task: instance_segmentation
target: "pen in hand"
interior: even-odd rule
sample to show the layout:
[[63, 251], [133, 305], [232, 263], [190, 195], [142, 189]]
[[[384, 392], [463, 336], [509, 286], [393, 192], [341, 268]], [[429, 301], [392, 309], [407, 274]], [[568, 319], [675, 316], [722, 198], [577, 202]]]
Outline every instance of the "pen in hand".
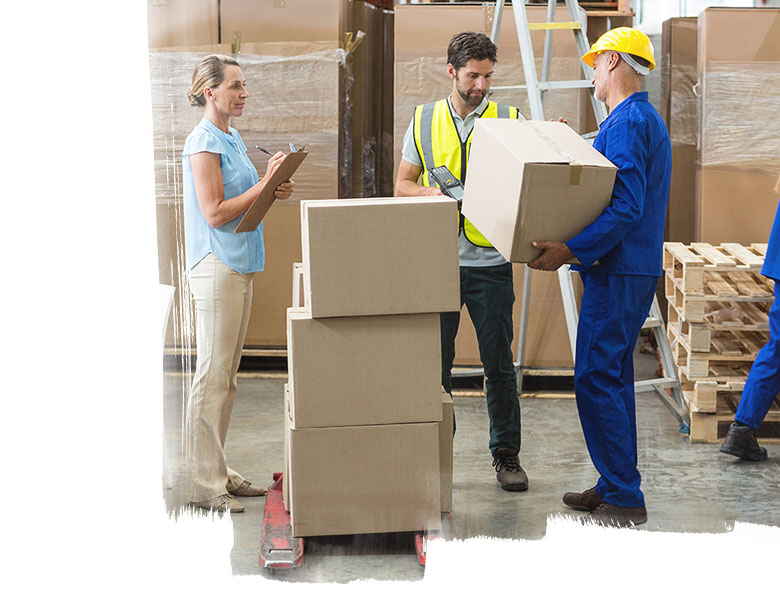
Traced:
[[256, 145], [256, 148], [261, 151], [265, 153], [270, 156], [272, 156], [274, 155], [267, 150], [263, 148], [258, 145]]

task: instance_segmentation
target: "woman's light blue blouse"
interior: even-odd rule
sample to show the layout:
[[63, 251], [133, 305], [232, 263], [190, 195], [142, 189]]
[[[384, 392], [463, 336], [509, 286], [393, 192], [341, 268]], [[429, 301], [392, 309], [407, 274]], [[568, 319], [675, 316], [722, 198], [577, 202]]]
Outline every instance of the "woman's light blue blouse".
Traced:
[[228, 135], [204, 117], [187, 137], [182, 154], [183, 160], [183, 186], [186, 263], [188, 271], [192, 269], [210, 252], [232, 269], [240, 273], [249, 273], [263, 270], [265, 257], [263, 239], [262, 222], [255, 231], [240, 233], [234, 232], [243, 214], [216, 228], [210, 226], [203, 215], [197, 199], [189, 156], [201, 152], [209, 152], [220, 155], [224, 200], [240, 195], [258, 182], [258, 174], [248, 157], [246, 148], [237, 130], [231, 127]]

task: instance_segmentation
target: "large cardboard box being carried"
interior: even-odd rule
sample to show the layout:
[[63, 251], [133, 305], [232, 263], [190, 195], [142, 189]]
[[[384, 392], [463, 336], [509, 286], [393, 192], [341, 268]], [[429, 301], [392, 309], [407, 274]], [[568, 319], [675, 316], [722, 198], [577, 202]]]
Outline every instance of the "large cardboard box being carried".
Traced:
[[540, 121], [522, 121], [506, 119], [480, 119], [475, 124], [468, 173], [466, 180], [462, 212], [505, 258], [512, 262], [526, 263], [534, 260], [543, 253], [531, 245], [532, 241], [567, 241], [596, 219], [610, 203], [617, 168], [565, 123]]
[[429, 198], [382, 198], [366, 200], [301, 201], [301, 214], [305, 304], [314, 318], [330, 317], [449, 312], [460, 310], [457, 207], [454, 200]]
[[293, 536], [306, 536], [356, 534], [440, 529], [441, 525], [439, 443], [439, 422], [348, 427], [289, 429], [289, 485], [288, 496]]
[[295, 428], [347, 426], [438, 421], [442, 418], [440, 330], [439, 313], [313, 319], [306, 309], [289, 309], [287, 313], [288, 341], [288, 367], [292, 422]]

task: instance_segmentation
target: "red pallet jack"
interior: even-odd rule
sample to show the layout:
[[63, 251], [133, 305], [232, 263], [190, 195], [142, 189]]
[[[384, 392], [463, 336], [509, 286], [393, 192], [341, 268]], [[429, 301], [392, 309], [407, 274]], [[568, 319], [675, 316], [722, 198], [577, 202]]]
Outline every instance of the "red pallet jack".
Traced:
[[[276, 570], [296, 568], [303, 565], [304, 537], [293, 537], [289, 512], [284, 508], [282, 492], [282, 473], [276, 471], [273, 475], [273, 482], [267, 491], [262, 531], [259, 564], [263, 567]], [[437, 531], [420, 532], [415, 535], [415, 549], [419, 564], [425, 566], [426, 562], [427, 542], [432, 539], [457, 539], [450, 513], [442, 513], [442, 529]]]

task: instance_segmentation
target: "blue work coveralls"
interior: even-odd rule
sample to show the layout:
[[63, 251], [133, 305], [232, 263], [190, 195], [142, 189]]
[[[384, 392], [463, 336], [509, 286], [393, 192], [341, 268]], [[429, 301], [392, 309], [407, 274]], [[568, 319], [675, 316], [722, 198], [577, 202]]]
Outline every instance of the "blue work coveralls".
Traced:
[[596, 220], [566, 244], [583, 265], [580, 269], [584, 287], [577, 336], [575, 364], [575, 391], [578, 410], [587, 447], [600, 477], [595, 489], [606, 503], [626, 507], [644, 506], [637, 463], [637, 444], [633, 362], [633, 351], [641, 328], [649, 313], [662, 267], [663, 230], [671, 177], [671, 144], [665, 124], [650, 103], [646, 92], [636, 92], [616, 106], [601, 126], [593, 146], [618, 167], [611, 203]]
[[777, 283], [780, 278], [780, 206], [776, 213], [768, 244], [765, 261], [761, 273], [774, 281], [774, 300], [769, 313], [770, 339], [758, 354], [747, 379], [735, 417], [736, 421], [746, 424], [756, 429], [761, 425], [774, 399], [780, 392], [780, 287]]

